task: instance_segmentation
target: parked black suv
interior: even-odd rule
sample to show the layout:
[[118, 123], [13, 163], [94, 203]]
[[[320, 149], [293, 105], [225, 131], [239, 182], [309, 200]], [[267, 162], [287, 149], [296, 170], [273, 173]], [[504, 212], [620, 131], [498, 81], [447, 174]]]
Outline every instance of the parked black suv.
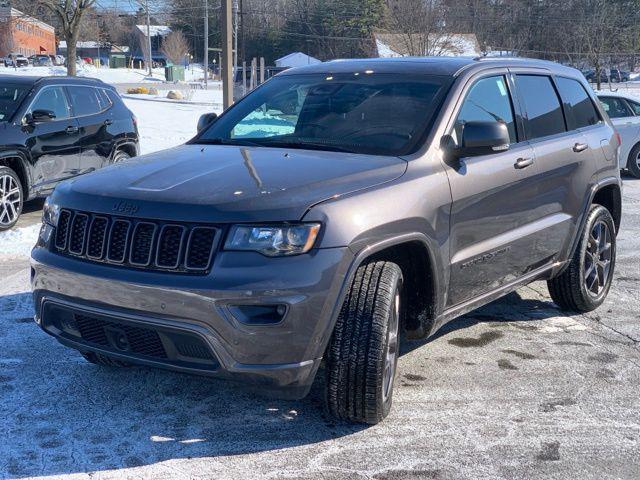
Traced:
[[283, 72], [260, 86], [203, 128], [189, 144], [127, 162], [59, 185], [47, 201], [39, 240], [32, 252], [32, 282], [37, 323], [62, 343], [78, 350], [92, 363], [115, 366], [136, 363], [251, 382], [289, 396], [305, 396], [322, 364], [329, 411], [337, 417], [376, 424], [389, 413], [402, 330], [415, 337], [432, 335], [447, 322], [535, 280], [547, 280], [552, 300], [563, 310], [586, 312], [601, 306], [609, 290], [615, 265], [616, 237], [621, 216], [621, 185], [617, 159], [620, 144], [612, 125], [581, 73], [553, 63], [523, 59], [440, 58], [333, 61]]
[[24, 201], [50, 193], [57, 183], [65, 179], [96, 170], [108, 164], [136, 156], [139, 152], [136, 119], [126, 107], [113, 87], [98, 80], [61, 77], [49, 77], [43, 78], [0, 75], [0, 231], [10, 228], [16, 223], [21, 212]]

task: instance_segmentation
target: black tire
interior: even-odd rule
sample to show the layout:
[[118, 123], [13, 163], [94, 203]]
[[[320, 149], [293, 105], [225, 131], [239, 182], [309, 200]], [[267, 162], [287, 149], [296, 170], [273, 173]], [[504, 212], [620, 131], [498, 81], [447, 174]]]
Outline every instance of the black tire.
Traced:
[[16, 224], [22, 212], [24, 200], [24, 194], [21, 181], [17, 174], [11, 168], [0, 166], [0, 231], [8, 230]]
[[[574, 255], [566, 269], [558, 276], [546, 282], [552, 299], [562, 310], [582, 313], [591, 311], [599, 307], [604, 301], [610, 288], [615, 266], [616, 250], [616, 238], [614, 221], [609, 211], [601, 205], [592, 205]], [[595, 255], [601, 256], [600, 248], [605, 254], [608, 250], [608, 268], [601, 267], [599, 262], [594, 262]], [[609, 246], [607, 251], [607, 235], [601, 232], [601, 225], [605, 225], [609, 233]], [[594, 236], [595, 231], [600, 231], [598, 238], [604, 235], [602, 242], [598, 242]]]
[[402, 274], [400, 267], [392, 262], [376, 261], [359, 266], [341, 310], [327, 351], [325, 369], [326, 373], [325, 394], [329, 413], [339, 419], [376, 425], [387, 416], [392, 405], [393, 381], [395, 377], [399, 346], [399, 326], [401, 322]]
[[118, 163], [123, 162], [131, 158], [131, 157], [128, 153], [123, 150], [117, 150], [114, 155], [112, 161], [112, 163]]
[[82, 356], [90, 363], [102, 366], [115, 367], [128, 367], [131, 365], [129, 363], [116, 359], [98, 353], [92, 352], [81, 352]]
[[640, 178], [640, 143], [636, 145], [631, 151], [628, 158], [627, 165], [627, 169], [631, 175], [636, 178]]

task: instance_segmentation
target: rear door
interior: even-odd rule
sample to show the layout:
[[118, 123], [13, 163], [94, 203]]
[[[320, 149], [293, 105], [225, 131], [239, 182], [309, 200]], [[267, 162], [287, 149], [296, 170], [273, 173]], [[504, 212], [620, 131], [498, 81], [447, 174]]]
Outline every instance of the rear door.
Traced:
[[81, 146], [80, 173], [87, 173], [98, 169], [104, 166], [109, 162], [112, 151], [113, 140], [110, 130], [113, 120], [109, 112], [111, 104], [106, 104], [98, 89], [90, 86], [68, 86], [67, 90], [71, 103], [72, 110], [80, 128]]
[[22, 127], [26, 137], [26, 145], [30, 152], [34, 175], [33, 184], [34, 190], [45, 191], [54, 187], [57, 182], [73, 176], [78, 173], [80, 158], [79, 128], [76, 120], [72, 118], [68, 99], [62, 86], [45, 86], [35, 95], [34, 99], [26, 110], [25, 115], [29, 114], [36, 110], [47, 110], [53, 112], [55, 118], [50, 121], [33, 124], [26, 124]]
[[[634, 114], [633, 105], [628, 102], [622, 97], [604, 95], [599, 97], [600, 102], [610, 118], [616, 130], [620, 135], [622, 143], [620, 150], [620, 168], [626, 168], [628, 157], [634, 145], [640, 141], [640, 118]], [[640, 104], [636, 104], [640, 108]], [[638, 110], [638, 114], [640, 114], [640, 110]]]
[[[537, 194], [530, 205], [540, 220], [540, 226], [534, 246], [538, 258], [545, 263], [557, 261], [566, 244], [570, 240], [574, 225], [581, 213], [584, 205], [584, 196], [596, 170], [593, 150], [600, 147], [599, 142], [591, 144], [584, 133], [566, 120], [561, 101], [555, 82], [550, 75], [535, 73], [515, 72], [515, 82], [523, 111], [526, 135], [535, 153], [538, 175], [535, 180]], [[597, 116], [592, 122], [599, 121]]]
[[517, 105], [514, 101], [506, 70], [477, 77], [471, 81], [460, 107], [455, 114], [450, 133], [458, 144], [466, 121], [496, 121], [506, 123], [510, 134], [511, 143], [508, 150], [485, 155], [463, 158], [445, 165], [452, 193], [450, 244], [450, 286], [446, 306], [452, 307], [500, 287], [522, 276], [539, 260], [535, 255], [535, 237], [530, 234], [535, 231], [539, 213], [531, 205], [537, 194], [537, 187], [533, 181], [537, 173], [533, 150], [525, 140], [518, 126]]

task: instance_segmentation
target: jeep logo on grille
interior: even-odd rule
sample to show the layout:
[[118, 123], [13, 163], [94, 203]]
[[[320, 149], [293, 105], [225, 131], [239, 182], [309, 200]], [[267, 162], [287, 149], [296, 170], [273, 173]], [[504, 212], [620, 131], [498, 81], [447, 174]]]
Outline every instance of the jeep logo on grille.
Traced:
[[135, 204], [125, 201], [121, 201], [113, 205], [113, 211], [123, 214], [132, 215], [138, 212], [139, 206]]

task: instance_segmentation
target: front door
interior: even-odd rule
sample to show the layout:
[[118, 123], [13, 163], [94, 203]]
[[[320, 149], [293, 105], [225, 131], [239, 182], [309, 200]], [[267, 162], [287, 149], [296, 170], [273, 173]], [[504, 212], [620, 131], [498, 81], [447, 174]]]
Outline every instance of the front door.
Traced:
[[[599, 98], [605, 111], [606, 111], [620, 136], [622, 142], [620, 150], [620, 168], [627, 168], [630, 153], [633, 148], [640, 140], [640, 103], [629, 101], [621, 97], [611, 96], [600, 96]], [[633, 161], [638, 161], [638, 157], [630, 160]]]
[[34, 174], [33, 183], [34, 189], [40, 192], [50, 190], [61, 180], [77, 175], [80, 160], [79, 129], [76, 120], [72, 118], [68, 101], [62, 86], [47, 86], [37, 93], [26, 114], [29, 114], [36, 110], [46, 110], [53, 113], [54, 117], [48, 121], [26, 124], [21, 127], [27, 136], [26, 145], [31, 154], [31, 160]]
[[507, 151], [473, 157], [464, 158], [446, 166], [452, 194], [450, 245], [450, 287], [446, 306], [451, 307], [498, 288], [521, 276], [539, 260], [534, 254], [536, 223], [539, 213], [531, 207], [537, 193], [537, 186], [531, 180], [537, 173], [533, 150], [527, 142], [521, 141], [522, 135], [516, 125], [512, 95], [505, 75], [495, 75], [479, 79], [472, 84], [456, 117], [452, 134], [456, 141], [460, 141], [465, 121], [494, 121], [506, 123], [510, 134], [511, 144]]

